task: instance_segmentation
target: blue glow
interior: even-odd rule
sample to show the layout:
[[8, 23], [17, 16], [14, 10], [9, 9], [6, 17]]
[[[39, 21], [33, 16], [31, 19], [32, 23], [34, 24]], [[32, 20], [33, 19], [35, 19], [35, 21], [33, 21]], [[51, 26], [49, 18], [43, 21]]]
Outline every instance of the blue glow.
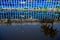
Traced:
[[[53, 0], [50, 2], [46, 2], [46, 0], [35, 0], [31, 2], [32, 1], [24, 0], [1, 0], [0, 3], [0, 8], [23, 8], [28, 7], [26, 8], [38, 7], [46, 7], [51, 8], [52, 6], [52, 8], [56, 6], [54, 5], [58, 6], [59, 5], [60, 7], [60, 3], [56, 4], [55, 5], [53, 1], [57, 1], [58, 0]], [[21, 4], [20, 2], [25, 2], [25, 4]], [[3, 1], [4, 1], [4, 2], [3, 3]]]

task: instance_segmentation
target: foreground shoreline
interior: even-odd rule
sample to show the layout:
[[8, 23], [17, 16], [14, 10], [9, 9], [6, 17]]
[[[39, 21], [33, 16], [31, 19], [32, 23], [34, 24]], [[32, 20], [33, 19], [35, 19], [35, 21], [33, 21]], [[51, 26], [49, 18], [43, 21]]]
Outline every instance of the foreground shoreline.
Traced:
[[0, 20], [0, 24], [6, 24], [17, 23], [33, 23], [35, 22], [38, 23], [36, 22], [41, 23], [60, 23], [60, 21], [56, 21], [55, 19], [55, 21], [51, 20], [39, 20], [35, 19], [23, 20], [19, 20], [15, 19], [17, 20]]

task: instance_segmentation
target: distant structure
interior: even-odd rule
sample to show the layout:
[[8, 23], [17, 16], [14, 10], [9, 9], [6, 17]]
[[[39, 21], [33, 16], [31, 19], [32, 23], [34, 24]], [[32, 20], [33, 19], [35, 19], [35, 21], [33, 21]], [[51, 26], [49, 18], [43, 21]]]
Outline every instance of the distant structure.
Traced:
[[[56, 8], [56, 7], [60, 7], [60, 1], [59, 0], [0, 0], [0, 10], [3, 10], [3, 11], [0, 11], [0, 19], [8, 19], [10, 17], [11, 19], [20, 19], [22, 17], [22, 18], [29, 19], [30, 14], [31, 15], [31, 18], [30, 19], [33, 19], [34, 18], [35, 21], [36, 19], [45, 17], [45, 16], [42, 17], [42, 14], [40, 12], [37, 12], [37, 13], [36, 12], [32, 12], [32, 11], [31, 12], [28, 11], [27, 13], [24, 12], [25, 11], [24, 9], [30, 9], [30, 10], [33, 9], [33, 10], [38, 9], [38, 11], [41, 11], [39, 10], [40, 8], [44, 8], [47, 9], [47, 8]], [[17, 11], [13, 9], [18, 9], [18, 10], [21, 9], [24, 10], [24, 11], [22, 11], [20, 12], [20, 11]], [[51, 13], [50, 14], [47, 14], [52, 17]], [[38, 14], [37, 16], [36, 14]], [[6, 10], [9, 9], [9, 10]], [[2, 9], [2, 8], [4, 8]], [[13, 10], [11, 11], [11, 10]], [[4, 10], [3, 9], [4, 9]], [[44, 10], [44, 9], [43, 9]], [[46, 10], [45, 10], [46, 11]], [[42, 12], [43, 13], [43, 12]], [[36, 13], [36, 14], [35, 14]], [[41, 15], [40, 15], [41, 14]]]
[[[54, 7], [59, 5], [60, 6], [59, 0], [0, 0], [0, 8], [23, 8], [27, 7], [27, 8], [40, 7], [46, 7], [47, 6], [49, 8], [54, 8]], [[59, 3], [56, 3], [57, 2]]]

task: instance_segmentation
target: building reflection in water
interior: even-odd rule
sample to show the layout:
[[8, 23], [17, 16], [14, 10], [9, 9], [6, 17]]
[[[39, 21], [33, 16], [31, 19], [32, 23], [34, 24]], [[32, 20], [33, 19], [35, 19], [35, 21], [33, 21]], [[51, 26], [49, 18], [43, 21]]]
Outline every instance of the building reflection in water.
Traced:
[[50, 23], [44, 23], [46, 24], [42, 24], [41, 27], [41, 32], [43, 32], [48, 38], [48, 36], [52, 38], [53, 38], [57, 35], [58, 31], [58, 30], [53, 28], [53, 23], [49, 24]]

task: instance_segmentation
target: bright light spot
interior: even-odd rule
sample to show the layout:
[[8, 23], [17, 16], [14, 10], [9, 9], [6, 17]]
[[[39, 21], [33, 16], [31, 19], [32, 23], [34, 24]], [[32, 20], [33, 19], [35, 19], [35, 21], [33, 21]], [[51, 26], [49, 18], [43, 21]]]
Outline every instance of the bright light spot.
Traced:
[[19, 2], [19, 4], [25, 4], [27, 2]]
[[31, 3], [33, 0], [30, 0]]
[[28, 0], [28, 2], [33, 2], [35, 0]]
[[53, 0], [48, 0], [46, 1], [51, 2]]
[[26, 17], [24, 15], [20, 15], [22, 17]]

